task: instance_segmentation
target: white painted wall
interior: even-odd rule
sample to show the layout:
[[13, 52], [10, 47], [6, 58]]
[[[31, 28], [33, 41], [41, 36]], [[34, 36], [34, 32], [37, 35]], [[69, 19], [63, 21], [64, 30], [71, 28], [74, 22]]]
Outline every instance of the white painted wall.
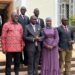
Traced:
[[27, 5], [28, 13], [26, 13], [30, 16], [34, 14], [33, 13], [34, 8], [39, 8], [40, 12], [40, 17], [44, 19], [47, 17], [51, 17], [53, 21], [53, 26], [57, 26], [57, 0], [27, 0]]
[[[58, 12], [57, 9], [58, 11], [58, 0], [15, 0], [19, 2], [19, 4], [17, 6], [19, 5], [19, 9], [21, 6], [25, 6], [27, 9], [27, 13], [26, 14], [30, 17], [32, 14], [33, 16], [33, 11], [35, 8], [39, 8], [40, 12], [40, 17], [44, 19], [47, 17], [51, 17], [53, 22], [52, 21], [54, 27], [55, 26], [59, 26], [57, 25], [58, 21], [58, 14], [57, 16]], [[21, 1], [21, 2], [20, 3], [20, 1]], [[17, 4], [17, 3], [16, 2], [16, 4]]]

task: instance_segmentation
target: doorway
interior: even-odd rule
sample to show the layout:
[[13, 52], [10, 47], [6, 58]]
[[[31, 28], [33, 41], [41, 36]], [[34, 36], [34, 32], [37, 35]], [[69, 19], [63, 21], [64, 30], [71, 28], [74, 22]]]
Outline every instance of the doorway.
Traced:
[[9, 20], [10, 15], [12, 12], [13, 7], [13, 3], [12, 0], [0, 0], [0, 36], [1, 36], [3, 24], [6, 22], [7, 22], [8, 18]]

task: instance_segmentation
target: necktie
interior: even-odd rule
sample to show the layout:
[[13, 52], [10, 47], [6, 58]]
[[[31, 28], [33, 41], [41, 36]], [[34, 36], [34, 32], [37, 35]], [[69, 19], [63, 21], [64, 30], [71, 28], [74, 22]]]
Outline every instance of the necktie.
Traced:
[[37, 24], [40, 24], [40, 19], [37, 19]]
[[34, 32], [36, 32], [36, 30], [35, 25], [33, 26]]
[[23, 19], [25, 19], [25, 16], [23, 14]]
[[65, 25], [65, 32], [67, 32], [67, 27]]

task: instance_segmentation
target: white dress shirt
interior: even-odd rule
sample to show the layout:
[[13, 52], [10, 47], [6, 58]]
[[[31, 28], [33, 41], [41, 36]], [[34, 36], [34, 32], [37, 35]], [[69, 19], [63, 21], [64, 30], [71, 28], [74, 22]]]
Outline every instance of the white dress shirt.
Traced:
[[36, 32], [36, 30], [35, 25], [31, 24], [33, 28], [34, 32]]

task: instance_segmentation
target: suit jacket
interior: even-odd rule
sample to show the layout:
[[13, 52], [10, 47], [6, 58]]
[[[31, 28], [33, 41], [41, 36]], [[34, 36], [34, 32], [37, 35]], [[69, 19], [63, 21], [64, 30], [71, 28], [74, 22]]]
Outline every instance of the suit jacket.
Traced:
[[24, 20], [23, 18], [20, 14], [19, 16], [19, 19], [18, 20], [21, 25], [22, 25], [22, 26], [24, 30], [25, 26], [29, 24], [29, 17], [27, 16], [25, 16]]
[[65, 31], [63, 27], [64, 26], [60, 26], [58, 27], [59, 39], [59, 47], [66, 50], [67, 49], [72, 50], [73, 46], [72, 48], [72, 44], [69, 43], [69, 41], [73, 40], [74, 36], [73, 37], [73, 32], [71, 28], [72, 27], [68, 27], [68, 31], [66, 33]]
[[36, 45], [35, 46], [35, 41], [33, 40], [35, 36], [39, 35], [38, 36], [40, 37], [40, 41], [37, 42], [38, 46], [37, 45], [39, 52], [41, 49], [40, 44], [42, 40], [43, 42], [44, 35], [43, 37], [43, 32], [41, 31], [41, 27], [38, 25], [35, 26], [36, 30], [36, 31], [35, 33], [31, 24], [28, 25], [25, 27], [25, 32], [24, 37], [26, 41], [26, 49], [29, 51], [35, 51]]
[[40, 21], [36, 23], [39, 24], [41, 27], [42, 28], [46, 27], [44, 26], [44, 22], [43, 19], [39, 18], [37, 19]]

